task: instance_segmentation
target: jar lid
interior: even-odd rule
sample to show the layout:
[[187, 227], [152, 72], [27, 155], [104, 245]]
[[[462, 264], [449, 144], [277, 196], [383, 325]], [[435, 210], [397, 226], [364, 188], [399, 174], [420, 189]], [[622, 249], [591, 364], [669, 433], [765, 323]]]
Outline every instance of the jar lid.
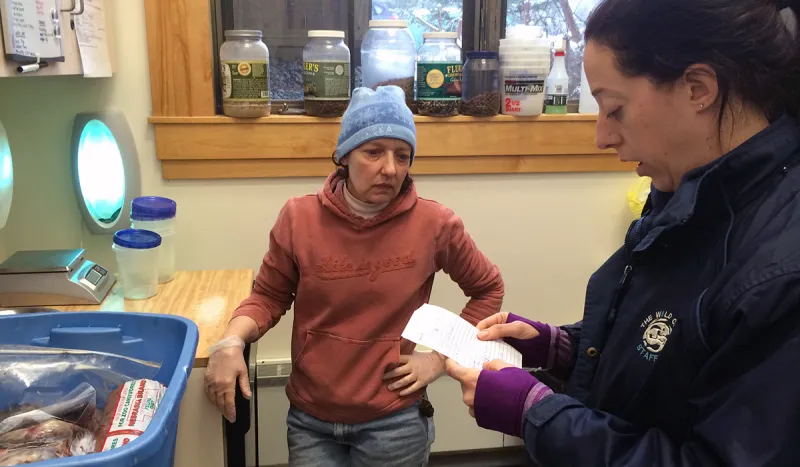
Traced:
[[254, 38], [261, 39], [263, 35], [262, 31], [258, 30], [226, 30], [223, 35], [227, 38], [231, 37], [235, 37]]
[[309, 38], [345, 38], [345, 32], [337, 30], [311, 30], [307, 32]]
[[158, 234], [151, 231], [139, 229], [126, 229], [118, 231], [114, 234], [113, 242], [114, 244], [125, 248], [136, 249], [151, 249], [160, 246], [162, 242], [162, 237]]
[[369, 20], [369, 28], [408, 28], [408, 20]]
[[153, 221], [170, 219], [175, 217], [177, 208], [176, 202], [168, 198], [153, 196], [136, 197], [131, 204], [131, 212], [130, 217], [132, 220], [145, 221]]
[[469, 51], [465, 53], [467, 59], [498, 59], [498, 53], [491, 51]]
[[431, 38], [432, 39], [458, 39], [458, 32], [424, 32], [423, 35], [423, 39], [427, 39]]

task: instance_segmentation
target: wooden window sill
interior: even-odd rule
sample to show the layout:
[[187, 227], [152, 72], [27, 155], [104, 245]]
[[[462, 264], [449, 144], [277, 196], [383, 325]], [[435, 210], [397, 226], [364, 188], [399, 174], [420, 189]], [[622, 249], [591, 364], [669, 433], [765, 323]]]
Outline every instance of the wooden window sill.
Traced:
[[[175, 117], [152, 116], [148, 120], [154, 125], [157, 157], [161, 161], [163, 179], [202, 179], [324, 176], [334, 169], [331, 159], [339, 132], [340, 119], [324, 119], [305, 116], [273, 116], [256, 119], [238, 119], [221, 116]], [[413, 174], [486, 174], [511, 173], [603, 172], [633, 170], [633, 165], [620, 162], [615, 151], [601, 151], [594, 144], [596, 116], [569, 114], [532, 117], [499, 116], [490, 118], [457, 117], [439, 118], [416, 116], [418, 153], [412, 170]]]

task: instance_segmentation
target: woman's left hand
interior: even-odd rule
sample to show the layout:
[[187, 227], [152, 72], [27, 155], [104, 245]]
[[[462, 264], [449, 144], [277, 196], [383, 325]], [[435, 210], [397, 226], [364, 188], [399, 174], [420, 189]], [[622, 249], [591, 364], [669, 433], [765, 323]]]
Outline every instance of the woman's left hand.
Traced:
[[415, 351], [410, 355], [401, 355], [400, 360], [400, 366], [384, 374], [384, 381], [402, 377], [401, 379], [390, 384], [387, 389], [394, 391], [404, 388], [399, 395], [404, 396], [410, 395], [432, 383], [445, 373], [445, 358], [436, 352], [419, 352]]
[[[475, 417], [474, 407], [475, 399], [475, 393], [479, 377], [482, 370], [465, 367], [448, 358], [446, 361], [446, 370], [448, 375], [454, 379], [460, 382], [462, 390], [464, 403], [468, 406], [470, 416]], [[501, 360], [494, 360], [483, 365], [483, 371], [498, 371], [504, 368], [513, 366]]]

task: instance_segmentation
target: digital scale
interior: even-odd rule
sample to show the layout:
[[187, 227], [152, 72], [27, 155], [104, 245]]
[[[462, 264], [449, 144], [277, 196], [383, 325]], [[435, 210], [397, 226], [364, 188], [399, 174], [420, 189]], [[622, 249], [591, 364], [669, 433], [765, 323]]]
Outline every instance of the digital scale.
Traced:
[[86, 259], [84, 249], [64, 250], [21, 251], [14, 254], [0, 265], [0, 307], [20, 307], [78, 305], [97, 305], [101, 303], [116, 282], [116, 278], [104, 268]]

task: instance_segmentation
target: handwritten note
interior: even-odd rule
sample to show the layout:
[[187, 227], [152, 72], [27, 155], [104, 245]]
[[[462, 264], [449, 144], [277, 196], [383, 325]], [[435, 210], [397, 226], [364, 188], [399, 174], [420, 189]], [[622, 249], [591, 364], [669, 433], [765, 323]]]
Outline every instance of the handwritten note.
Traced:
[[3, 20], [3, 35], [6, 53], [12, 55], [34, 59], [37, 55], [44, 60], [63, 60], [63, 53], [61, 32], [60, 15], [57, 0], [0, 0], [0, 16]]
[[111, 77], [112, 75], [106, 28], [104, 0], [84, 0], [85, 10], [83, 14], [75, 16], [75, 27], [83, 69], [84, 77]]
[[459, 316], [443, 308], [437, 306], [426, 304], [414, 312], [402, 334], [403, 338], [432, 349], [467, 367], [481, 369], [484, 363], [497, 359], [502, 360], [517, 367], [522, 367], [522, 356], [518, 351], [503, 341], [482, 341], [477, 338], [478, 329]]

